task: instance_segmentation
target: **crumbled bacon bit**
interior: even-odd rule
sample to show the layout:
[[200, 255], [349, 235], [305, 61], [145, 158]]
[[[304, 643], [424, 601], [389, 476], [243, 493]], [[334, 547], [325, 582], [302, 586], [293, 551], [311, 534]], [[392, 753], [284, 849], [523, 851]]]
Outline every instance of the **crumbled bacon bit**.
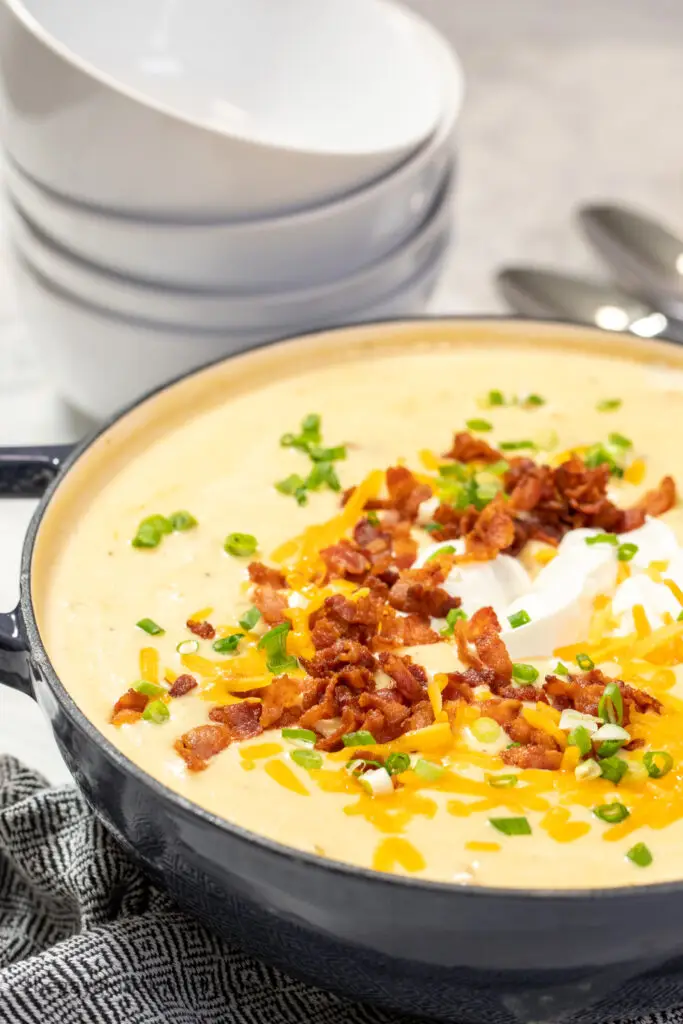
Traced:
[[259, 611], [265, 623], [273, 626], [286, 620], [284, 613], [288, 607], [287, 595], [267, 584], [255, 586], [253, 593], [253, 603]]
[[643, 712], [651, 710], [659, 715], [662, 705], [656, 698], [642, 690], [634, 688], [620, 680], [607, 678], [600, 669], [593, 669], [581, 675], [571, 675], [567, 677], [547, 676], [544, 689], [553, 706], [561, 710], [570, 708], [586, 714], [597, 715], [600, 700], [607, 684], [613, 682], [617, 684], [622, 694], [624, 706], [623, 725], [629, 725], [632, 710]]
[[260, 691], [263, 701], [260, 711], [260, 721], [263, 729], [270, 728], [277, 725], [286, 726], [300, 717], [303, 698], [303, 694], [300, 680], [284, 675], [278, 677], [267, 687]]
[[260, 562], [256, 561], [249, 564], [248, 569], [249, 578], [254, 583], [260, 585], [266, 585], [276, 589], [284, 589], [287, 585], [287, 581], [281, 571], [275, 568], [269, 567]]
[[452, 596], [439, 585], [444, 582], [446, 574], [439, 562], [435, 561], [419, 569], [402, 571], [398, 580], [391, 588], [389, 594], [389, 602], [394, 609], [401, 612], [417, 614], [426, 618], [445, 618], [449, 611], [459, 607], [461, 603], [460, 598]]
[[189, 619], [186, 624], [188, 629], [195, 635], [203, 639], [214, 639], [216, 634], [215, 629], [208, 621], [197, 622]]
[[636, 505], [635, 508], [642, 511], [646, 514], [652, 516], [658, 516], [663, 514], [673, 508], [677, 500], [676, 484], [671, 476], [665, 476], [660, 482], [657, 488], [649, 491], [644, 495]]
[[[401, 520], [414, 521], [418, 516], [420, 505], [432, 496], [432, 489], [428, 484], [420, 483], [411, 471], [404, 467], [398, 466], [387, 468], [385, 478], [388, 493], [388, 497], [383, 499], [370, 499], [365, 506], [365, 510], [393, 510], [397, 512]], [[342, 504], [346, 504], [356, 488], [350, 488], [342, 495]]]
[[188, 693], [198, 685], [197, 680], [191, 674], [182, 674], [177, 677], [173, 683], [169, 691], [169, 695], [174, 698], [180, 697]]
[[226, 725], [220, 724], [200, 725], [190, 730], [177, 739], [174, 745], [175, 750], [183, 759], [191, 771], [201, 771], [205, 769], [210, 758], [214, 757], [228, 746], [231, 740], [230, 730]]
[[421, 666], [414, 664], [410, 656], [402, 656], [391, 653], [383, 653], [378, 656], [383, 671], [395, 682], [397, 691], [412, 704], [426, 697], [427, 676], [425, 670]]
[[129, 688], [117, 701], [114, 706], [111, 721], [115, 724], [121, 724], [125, 720], [117, 717], [122, 711], [133, 712], [140, 714], [145, 709], [150, 698], [144, 694], [138, 691], [133, 688]]
[[220, 723], [228, 728], [230, 736], [230, 742], [252, 738], [263, 733], [263, 728], [261, 722], [262, 709], [260, 704], [242, 701], [238, 703], [227, 705], [219, 705], [212, 708], [209, 713], [209, 718], [214, 722]]
[[376, 659], [370, 650], [358, 641], [340, 638], [331, 645], [317, 652], [312, 659], [301, 658], [301, 664], [311, 676], [321, 677], [344, 670], [349, 666], [359, 666], [374, 671], [377, 665]]
[[561, 765], [562, 753], [558, 750], [548, 748], [542, 745], [531, 745], [511, 748], [502, 751], [501, 757], [505, 764], [518, 767], [522, 769], [559, 770]]
[[454, 435], [452, 448], [443, 456], [464, 463], [478, 461], [489, 464], [502, 460], [504, 456], [482, 439], [474, 436], [467, 432], [459, 432]]
[[487, 607], [478, 610], [469, 620], [460, 619], [455, 623], [454, 634], [460, 659], [463, 664], [485, 674], [487, 669], [493, 673], [495, 680], [506, 683], [512, 682], [512, 663], [506, 647], [500, 636], [501, 626], [493, 608]]
[[321, 550], [320, 555], [327, 567], [329, 575], [344, 578], [363, 577], [370, 571], [372, 563], [360, 549], [356, 548], [348, 539], [343, 539], [338, 543]]

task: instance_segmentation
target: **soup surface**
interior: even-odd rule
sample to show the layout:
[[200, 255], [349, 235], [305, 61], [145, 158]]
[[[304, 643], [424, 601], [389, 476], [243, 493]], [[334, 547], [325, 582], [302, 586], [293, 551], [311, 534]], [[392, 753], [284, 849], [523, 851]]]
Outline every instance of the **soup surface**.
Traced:
[[683, 816], [683, 521], [669, 477], [680, 478], [683, 374], [622, 359], [565, 349], [438, 347], [385, 353], [297, 372], [192, 408], [163, 437], [139, 433], [132, 456], [60, 512], [66, 525], [52, 549], [38, 623], [56, 670], [78, 705], [112, 743], [162, 783], [229, 821], [293, 847], [352, 864], [462, 884], [541, 887], [613, 886], [680, 878]]

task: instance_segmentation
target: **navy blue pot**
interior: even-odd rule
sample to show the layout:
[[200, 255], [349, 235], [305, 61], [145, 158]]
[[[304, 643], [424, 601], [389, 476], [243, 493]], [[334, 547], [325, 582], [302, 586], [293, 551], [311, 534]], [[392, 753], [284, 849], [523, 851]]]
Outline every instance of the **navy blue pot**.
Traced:
[[[258, 957], [317, 986], [418, 1016], [471, 1024], [579, 1020], [588, 1024], [613, 1016], [613, 993], [623, 992], [630, 1010], [638, 986], [624, 988], [627, 982], [649, 970], [665, 975], [683, 953], [683, 884], [663, 884], [630, 889], [537, 891], [507, 890], [440, 884], [380, 874], [291, 850], [215, 817], [153, 780], [108, 742], [77, 708], [54, 671], [39, 634], [32, 606], [31, 557], [43, 518], [69, 469], [86, 457], [95, 436], [69, 454], [64, 448], [0, 450], [0, 495], [36, 495], [48, 487], [31, 524], [23, 549], [20, 606], [13, 614], [0, 616], [0, 681], [35, 697], [50, 721], [59, 749], [85, 798], [130, 855], [187, 910]], [[95, 435], [99, 438], [117, 420], [112, 420]], [[569, 343], [575, 331], [566, 327]]]

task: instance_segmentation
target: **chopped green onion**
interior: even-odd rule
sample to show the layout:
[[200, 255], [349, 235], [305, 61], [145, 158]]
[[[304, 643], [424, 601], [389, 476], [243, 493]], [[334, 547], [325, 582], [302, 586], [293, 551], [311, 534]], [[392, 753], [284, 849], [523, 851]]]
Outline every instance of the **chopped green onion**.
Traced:
[[579, 712], [571, 708], [566, 708], [561, 713], [559, 724], [560, 729], [569, 731], [577, 727], [581, 726], [585, 727], [588, 732], [592, 734], [596, 732], [601, 723], [599, 719], [593, 716]]
[[489, 744], [495, 742], [500, 738], [501, 732], [501, 726], [493, 719], [486, 716], [482, 716], [474, 721], [470, 727], [470, 731], [478, 741], [485, 744]]
[[509, 463], [505, 460], [499, 460], [494, 463], [490, 464], [486, 468], [486, 472], [495, 476], [503, 476], [509, 469]]
[[283, 739], [305, 743], [311, 745], [315, 744], [318, 737], [314, 731], [301, 728], [283, 728], [281, 732]]
[[647, 845], [641, 842], [633, 846], [626, 854], [627, 858], [635, 865], [639, 867], [646, 867], [651, 865], [653, 861], [653, 856]]
[[593, 814], [599, 819], [609, 824], [617, 824], [623, 821], [630, 816], [630, 812], [621, 802], [615, 801], [614, 802], [597, 806], [593, 808]]
[[148, 721], [154, 722], [156, 724], [161, 724], [170, 718], [170, 713], [167, 705], [161, 700], [156, 699], [149, 702], [142, 713], [142, 718]]
[[498, 831], [508, 836], [525, 835], [530, 835], [532, 831], [531, 827], [526, 817], [505, 817], [501, 818], [490, 818], [489, 822]]
[[136, 623], [136, 626], [151, 636], [163, 635], [165, 634], [165, 630], [150, 618], [143, 618]]
[[406, 771], [410, 768], [411, 761], [409, 754], [399, 752], [389, 754], [386, 760], [385, 766], [390, 775], [400, 774]]
[[332, 462], [346, 459], [347, 455], [347, 450], [345, 444], [331, 447], [311, 446], [308, 453], [311, 459], [316, 462]]
[[513, 773], [509, 774], [493, 775], [488, 776], [488, 784], [494, 788], [511, 788], [517, 785], [518, 781], [518, 776]]
[[317, 414], [309, 414], [301, 421], [301, 432], [298, 436], [291, 433], [284, 434], [279, 441], [282, 447], [294, 447], [307, 452], [310, 446], [319, 444], [321, 440], [321, 417]]
[[298, 474], [292, 474], [286, 478], [274, 484], [275, 488], [279, 493], [289, 496], [293, 496], [300, 506], [306, 505], [308, 501], [306, 483], [304, 479]]
[[456, 549], [453, 545], [444, 545], [435, 551], [426, 559], [426, 563], [430, 562], [438, 557], [443, 554], [451, 554], [455, 553]]
[[479, 418], [474, 418], [466, 421], [466, 425], [469, 430], [477, 432], [488, 432], [492, 430], [493, 426], [489, 421]]
[[599, 758], [609, 758], [618, 752], [624, 744], [623, 741], [615, 740], [610, 741], [605, 741], [600, 744], [597, 749], [597, 754]]
[[505, 405], [505, 399], [503, 393], [499, 390], [491, 390], [488, 394], [488, 404], [491, 406], [501, 406]]
[[240, 640], [244, 637], [244, 633], [236, 633], [223, 638], [217, 639], [212, 645], [212, 649], [218, 654], [233, 653], [237, 650]]
[[[379, 516], [375, 510], [369, 510], [366, 514], [366, 518], [368, 523], [373, 526], [378, 526], [380, 522]], [[427, 530], [427, 529], [432, 527], [436, 528], [440, 528], [440, 524], [431, 523], [423, 526], [423, 529]]]
[[326, 485], [331, 491], [338, 492], [341, 490], [341, 484], [332, 463], [328, 462], [316, 462], [308, 477], [306, 478], [305, 485], [308, 490], [317, 490]]
[[532, 665], [521, 663], [513, 663], [512, 668], [512, 673], [513, 679], [527, 683], [533, 683], [539, 678], [539, 671]]
[[249, 557], [255, 553], [258, 547], [257, 539], [253, 535], [235, 532], [228, 535], [224, 543], [224, 550], [229, 554], [235, 557]]
[[[443, 524], [435, 522], [429, 522], [422, 525], [422, 529], [429, 533], [433, 533], [443, 529]], [[379, 518], [380, 517], [376, 516], [376, 523], [373, 523], [373, 525], [379, 525]], [[368, 513], [366, 517], [370, 521], [370, 513]]]
[[313, 413], [307, 415], [302, 421], [301, 426], [302, 432], [308, 434], [313, 434], [311, 433], [319, 434], [321, 422], [321, 418], [319, 414]]
[[360, 747], [376, 745], [376, 741], [372, 733], [366, 730], [354, 732], [342, 736], [342, 742], [344, 746], [349, 747], [353, 746]]
[[676, 621], [683, 621], [683, 609], [678, 615]]
[[148, 526], [152, 527], [157, 530], [160, 534], [164, 535], [172, 533], [174, 528], [170, 519], [160, 514], [155, 514], [144, 519], [140, 525], [141, 527]]
[[532, 440], [522, 440], [518, 441], [506, 441], [502, 442], [497, 446], [503, 451], [513, 451], [527, 449], [535, 450], [536, 446]]
[[422, 780], [428, 782], [434, 782], [440, 779], [443, 775], [445, 771], [444, 767], [431, 761], [423, 759], [419, 759], [414, 766], [414, 773]]
[[601, 772], [601, 776], [611, 782], [618, 784], [628, 769], [628, 765], [626, 761], [615, 756], [612, 756], [598, 761]]
[[156, 698], [164, 695], [166, 692], [165, 688], [157, 684], [144, 680], [143, 680], [138, 683], [134, 687], [136, 691], [151, 698]]
[[652, 778], [660, 778], [666, 775], [673, 767], [674, 761], [671, 755], [665, 751], [648, 751], [643, 757], [643, 762], [648, 774]]
[[506, 749], [510, 749], [514, 748], [522, 746], [520, 745], [522, 744], [518, 741], [514, 741], [508, 744], [507, 743]]
[[138, 528], [137, 532], [131, 543], [134, 548], [155, 548], [160, 544], [164, 531], [160, 530], [153, 522], [147, 520], [142, 522]]
[[610, 533], [603, 533], [585, 538], [585, 542], [588, 546], [599, 544], [609, 544], [614, 546], [618, 545], [618, 539], [616, 534]]
[[598, 402], [596, 406], [597, 411], [604, 412], [618, 410], [622, 404], [622, 399], [618, 398], [612, 398], [610, 399], [604, 399]]
[[181, 510], [171, 514], [169, 520], [174, 531], [179, 532], [184, 532], [197, 526], [198, 522], [192, 514], [185, 510]]
[[448, 611], [446, 618], [446, 624], [440, 631], [440, 635], [444, 636], [450, 636], [454, 634], [454, 626], [457, 621], [467, 619], [467, 615], [462, 608], [455, 608]]
[[619, 433], [614, 432], [609, 434], [608, 439], [610, 444], [618, 448], [622, 448], [627, 450], [633, 448], [633, 443], [630, 439]]
[[531, 394], [522, 399], [522, 405], [527, 406], [538, 407], [544, 405], [546, 401], [543, 397], [537, 394]]
[[381, 766], [365, 772], [358, 777], [358, 781], [362, 788], [370, 795], [374, 797], [379, 796], [386, 796], [393, 793], [393, 783], [391, 777], [385, 768]]
[[628, 764], [628, 770], [627, 775], [630, 781], [633, 781], [639, 784], [646, 782], [648, 778], [648, 773], [643, 763], [639, 761], [630, 761]]
[[554, 674], [559, 675], [565, 676], [569, 675], [569, 669], [562, 662], [558, 662], [554, 670]]
[[559, 443], [559, 435], [553, 428], [540, 432], [534, 436], [534, 443], [536, 448], [547, 452], [551, 451], [557, 447]]
[[568, 735], [567, 739], [568, 745], [577, 747], [581, 756], [584, 757], [591, 752], [592, 748], [591, 736], [588, 730], [583, 726], [576, 726]]
[[299, 664], [296, 658], [287, 654], [286, 649], [287, 636], [291, 628], [291, 622], [287, 621], [275, 626], [260, 638], [257, 648], [266, 652], [266, 663], [268, 671], [274, 674], [280, 674], [289, 670], [298, 669]]
[[627, 730], [620, 726], [614, 723], [609, 722], [600, 726], [594, 734], [593, 739], [596, 741], [616, 741], [622, 744], [630, 742], [631, 737]]
[[596, 761], [590, 759], [580, 763], [574, 770], [575, 778], [581, 782], [595, 779], [601, 777], [601, 770]]
[[577, 664], [582, 671], [589, 671], [595, 668], [594, 663], [588, 654], [584, 653], [580, 653], [576, 655], [576, 659]]
[[455, 478], [461, 482], [465, 482], [470, 478], [471, 474], [470, 468], [465, 464], [456, 460], [450, 463], [439, 465], [438, 470], [439, 476], [446, 478]]
[[302, 749], [291, 750], [289, 756], [296, 764], [308, 771], [321, 768], [323, 763], [323, 757], [318, 751]]
[[356, 779], [365, 772], [373, 768], [380, 768], [384, 767], [379, 761], [357, 758], [346, 763], [345, 768]]
[[639, 550], [637, 545], [632, 543], [624, 543], [619, 546], [617, 553], [618, 560], [622, 562], [628, 562], [632, 560]]
[[623, 476], [623, 470], [610, 450], [603, 443], [597, 443], [589, 448], [585, 454], [583, 460], [586, 467], [591, 468], [596, 468], [601, 465], [606, 465], [612, 475], [619, 477]]
[[611, 682], [606, 685], [598, 705], [598, 716], [606, 723], [612, 723], [621, 724], [624, 714], [623, 697], [619, 687], [615, 682]]
[[183, 655], [195, 653], [199, 650], [199, 641], [195, 639], [189, 639], [179, 642], [176, 647], [176, 651], [180, 654]]
[[527, 612], [523, 609], [508, 617], [508, 621], [511, 627], [515, 629], [531, 622], [531, 618]]
[[255, 625], [259, 622], [261, 615], [260, 611], [253, 605], [239, 620], [239, 625], [243, 627], [246, 631], [251, 631]]

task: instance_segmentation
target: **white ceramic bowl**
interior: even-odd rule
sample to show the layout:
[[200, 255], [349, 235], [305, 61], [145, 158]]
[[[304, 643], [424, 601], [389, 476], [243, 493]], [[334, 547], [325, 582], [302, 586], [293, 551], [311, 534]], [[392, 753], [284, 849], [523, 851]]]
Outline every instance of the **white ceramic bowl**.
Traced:
[[246, 330], [298, 326], [318, 317], [343, 315], [347, 310], [362, 307], [399, 288], [432, 261], [448, 239], [451, 225], [453, 183], [449, 180], [441, 190], [427, 219], [411, 239], [380, 262], [334, 283], [293, 291], [267, 292], [250, 295], [186, 292], [143, 285], [131, 280], [105, 273], [70, 255], [49, 241], [14, 208], [7, 207], [13, 243], [26, 262], [59, 288], [81, 301], [88, 302], [117, 315], [150, 322], [162, 322], [188, 328]]
[[163, 325], [145, 324], [111, 316], [93, 306], [88, 306], [68, 297], [32, 271], [19, 259], [14, 261], [14, 274], [20, 306], [31, 340], [52, 383], [68, 402], [94, 419], [101, 420], [148, 390], [206, 362], [252, 347], [281, 336], [338, 324], [415, 315], [423, 312], [437, 282], [445, 257], [445, 250], [418, 275], [400, 290], [365, 308], [354, 310], [341, 320], [322, 318], [286, 331], [275, 329], [254, 333], [209, 332], [178, 330]]
[[421, 41], [428, 28], [417, 16], [385, 0], [145, 0], [5, 0], [0, 6], [0, 80], [4, 97], [4, 144], [16, 163], [40, 183], [64, 196], [110, 210], [147, 215], [248, 217], [310, 205], [353, 190], [398, 166], [434, 132], [442, 113], [441, 81]]
[[444, 96], [444, 113], [436, 131], [429, 141], [396, 171], [367, 187], [335, 202], [286, 216], [246, 222], [164, 223], [104, 215], [83, 205], [68, 202], [39, 186], [9, 161], [4, 172], [11, 196], [16, 205], [53, 241], [66, 250], [106, 270], [151, 283], [183, 289], [262, 291], [318, 285], [341, 278], [377, 261], [407, 240], [422, 222], [454, 160], [454, 138], [463, 93], [461, 66], [447, 42], [440, 36], [418, 24], [416, 30], [440, 71]]

